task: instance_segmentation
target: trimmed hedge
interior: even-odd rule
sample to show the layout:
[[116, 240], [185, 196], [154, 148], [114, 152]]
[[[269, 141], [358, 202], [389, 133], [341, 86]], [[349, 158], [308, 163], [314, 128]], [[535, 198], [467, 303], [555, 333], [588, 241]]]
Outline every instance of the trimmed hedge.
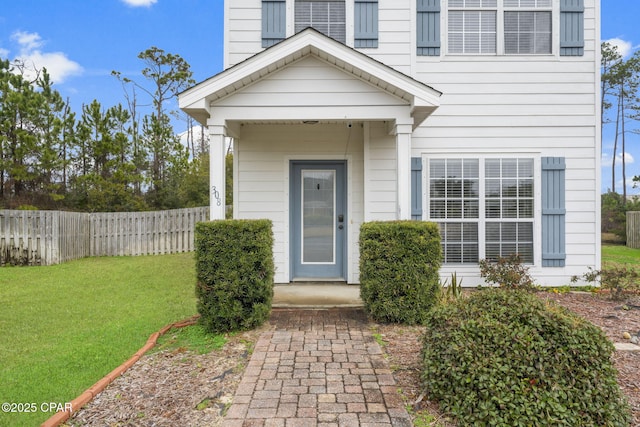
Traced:
[[220, 220], [204, 223], [198, 223], [195, 230], [197, 283], [196, 290], [198, 311], [201, 315], [200, 322], [208, 331], [215, 333], [250, 329], [263, 324], [270, 314], [273, 295], [273, 279], [274, 275], [272, 223], [268, 220]]
[[360, 295], [366, 309], [375, 320], [383, 322], [391, 322], [411, 324], [419, 324], [423, 322], [427, 312], [437, 301], [440, 289], [438, 272], [441, 264], [441, 250], [439, 229], [435, 223], [416, 221], [390, 221], [388, 222], [370, 222], [362, 225], [360, 231]]
[[436, 307], [428, 316], [423, 341], [423, 385], [430, 398], [439, 401], [442, 410], [456, 416], [461, 425], [529, 426], [628, 426], [630, 418], [628, 407], [616, 381], [616, 371], [612, 363], [613, 346], [599, 328], [555, 304], [545, 303], [534, 295], [523, 291], [491, 289], [478, 292], [453, 304]]

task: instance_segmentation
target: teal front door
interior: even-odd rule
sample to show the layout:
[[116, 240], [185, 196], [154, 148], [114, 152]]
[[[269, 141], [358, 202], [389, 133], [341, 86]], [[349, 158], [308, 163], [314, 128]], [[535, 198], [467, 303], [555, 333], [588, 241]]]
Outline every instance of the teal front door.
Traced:
[[346, 209], [346, 161], [292, 161], [290, 169], [290, 187], [291, 271], [291, 280], [344, 280], [346, 276], [345, 266], [347, 226]]

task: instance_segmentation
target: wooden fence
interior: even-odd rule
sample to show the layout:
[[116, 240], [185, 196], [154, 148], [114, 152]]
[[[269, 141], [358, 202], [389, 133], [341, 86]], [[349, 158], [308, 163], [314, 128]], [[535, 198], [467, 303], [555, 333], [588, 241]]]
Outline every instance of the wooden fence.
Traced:
[[640, 248], [640, 211], [630, 211], [626, 213], [626, 243], [627, 247], [636, 249]]
[[194, 251], [194, 237], [195, 223], [209, 220], [209, 207], [194, 208], [149, 212], [115, 213], [79, 213], [55, 211], [24, 211], [0, 210], [0, 265], [50, 265], [88, 256], [110, 256], [163, 254]]

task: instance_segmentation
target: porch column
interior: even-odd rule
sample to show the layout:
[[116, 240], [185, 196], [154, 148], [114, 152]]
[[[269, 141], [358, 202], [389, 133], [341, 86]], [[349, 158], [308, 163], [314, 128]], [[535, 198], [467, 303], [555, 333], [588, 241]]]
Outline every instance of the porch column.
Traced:
[[412, 124], [396, 124], [394, 131], [396, 139], [397, 175], [397, 218], [400, 220], [411, 220], [411, 148]]
[[213, 220], [225, 219], [225, 213], [226, 209], [225, 202], [225, 190], [226, 186], [225, 167], [225, 161], [226, 149], [225, 138], [226, 130], [224, 126], [208, 124], [208, 128], [210, 144], [209, 152], [210, 160], [210, 219]]

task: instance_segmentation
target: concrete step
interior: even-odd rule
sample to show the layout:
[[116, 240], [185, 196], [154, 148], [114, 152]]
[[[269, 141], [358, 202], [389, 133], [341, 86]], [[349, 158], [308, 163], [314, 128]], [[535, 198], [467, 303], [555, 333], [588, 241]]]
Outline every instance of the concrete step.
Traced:
[[274, 297], [272, 305], [275, 308], [324, 308], [347, 307], [362, 307], [363, 304], [359, 294], [360, 290], [359, 285], [348, 285], [343, 282], [339, 283], [333, 282], [295, 282], [290, 284], [276, 284], [274, 287]]

